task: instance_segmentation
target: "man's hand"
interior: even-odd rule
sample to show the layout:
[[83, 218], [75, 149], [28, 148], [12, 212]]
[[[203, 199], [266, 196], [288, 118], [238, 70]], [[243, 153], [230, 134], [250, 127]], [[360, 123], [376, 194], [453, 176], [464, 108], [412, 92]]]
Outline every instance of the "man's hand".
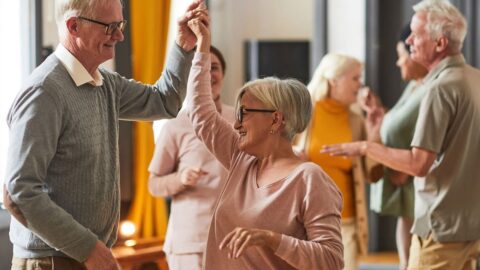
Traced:
[[194, 2], [188, 7], [186, 12], [183, 16], [179, 18], [177, 22], [178, 26], [178, 31], [176, 41], [176, 43], [186, 51], [190, 51], [194, 48], [197, 41], [197, 37], [188, 24], [190, 20], [194, 19], [198, 19], [202, 22], [208, 27], [210, 19], [208, 13], [208, 11], [203, 1], [204, 0], [194, 0]]
[[18, 207], [12, 200], [10, 195], [7, 190], [6, 186], [4, 183], [3, 190], [3, 203], [5, 207], [14, 218], [23, 225], [23, 226], [28, 227], [27, 221], [23, 214]]
[[368, 142], [366, 141], [357, 141], [359, 142], [355, 142], [338, 144], [325, 145], [321, 147], [320, 153], [326, 153], [331, 155], [332, 156], [362, 156], [366, 155], [366, 150]]
[[247, 248], [251, 246], [263, 246], [268, 247], [275, 252], [280, 244], [281, 236], [277, 233], [267, 230], [253, 229], [237, 227], [232, 231], [224, 237], [219, 247], [220, 250], [227, 248], [228, 250], [228, 258], [232, 258], [231, 259], [240, 257]]
[[104, 243], [98, 240], [95, 247], [87, 259], [84, 263], [88, 270], [120, 270], [120, 267], [114, 257], [110, 249], [106, 247]]
[[195, 186], [201, 177], [202, 177], [208, 174], [208, 173], [198, 168], [192, 168], [190, 167], [183, 170], [180, 175], [180, 180], [184, 186]]

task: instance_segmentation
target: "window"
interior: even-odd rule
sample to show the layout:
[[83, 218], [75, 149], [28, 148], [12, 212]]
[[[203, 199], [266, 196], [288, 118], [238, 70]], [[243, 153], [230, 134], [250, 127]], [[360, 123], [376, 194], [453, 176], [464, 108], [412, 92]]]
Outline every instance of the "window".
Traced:
[[[29, 59], [28, 46], [28, 42], [21, 42], [26, 40], [21, 33], [29, 33], [29, 30], [22, 29], [23, 25], [27, 25], [29, 21], [22, 18], [20, 10], [25, 7], [28, 0], [15, 1], [7, 0], [0, 0], [0, 35], [2, 38], [2, 42], [0, 42], [0, 150], [0, 184], [0, 202], [3, 202], [3, 184], [5, 180], [7, 156], [8, 138], [8, 127], [6, 123], [6, 117], [11, 104], [15, 96], [20, 89], [22, 79], [28, 74], [29, 67], [28, 63]], [[22, 54], [22, 51], [27, 52]]]

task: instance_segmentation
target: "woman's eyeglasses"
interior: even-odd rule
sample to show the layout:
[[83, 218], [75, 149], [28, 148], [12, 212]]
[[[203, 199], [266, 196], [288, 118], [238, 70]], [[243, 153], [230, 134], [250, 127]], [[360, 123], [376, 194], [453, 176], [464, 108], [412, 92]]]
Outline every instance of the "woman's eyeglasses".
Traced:
[[267, 113], [271, 113], [276, 112], [276, 110], [270, 109], [254, 109], [246, 108], [242, 106], [240, 106], [236, 113], [236, 118], [239, 123], [242, 123], [244, 114], [247, 112], [256, 112]]

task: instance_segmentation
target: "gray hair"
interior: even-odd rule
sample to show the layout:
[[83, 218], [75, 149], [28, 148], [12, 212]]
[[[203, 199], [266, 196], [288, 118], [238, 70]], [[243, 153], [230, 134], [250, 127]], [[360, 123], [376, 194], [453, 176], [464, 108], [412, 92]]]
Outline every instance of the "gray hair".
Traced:
[[312, 99], [314, 103], [327, 97], [329, 93], [329, 87], [328, 80], [335, 79], [343, 75], [353, 67], [356, 66], [362, 66], [361, 62], [355, 58], [350, 56], [338, 53], [328, 53], [323, 57], [315, 71], [311, 80], [308, 86]]
[[[66, 34], [66, 20], [72, 17], [83, 16], [89, 18], [93, 17], [97, 8], [106, 4], [114, 0], [55, 0], [55, 7], [56, 23], [58, 28], [59, 36], [62, 37]], [[123, 6], [122, 0], [116, 0], [120, 2]]]
[[262, 102], [268, 109], [273, 109], [279, 111], [284, 115], [285, 127], [281, 135], [289, 140], [291, 140], [298, 133], [302, 132], [307, 126], [311, 117], [312, 105], [309, 92], [304, 84], [295, 79], [279, 79], [275, 77], [266, 77], [268, 78], [258, 79], [247, 83], [241, 88], [236, 101], [236, 110], [239, 109], [241, 98], [246, 91]]
[[448, 39], [449, 43], [448, 47], [455, 53], [460, 52], [467, 32], [467, 23], [460, 11], [447, 0], [425, 0], [413, 6], [414, 11], [417, 13], [425, 13], [427, 16], [426, 30], [432, 39], [436, 39], [443, 35]]

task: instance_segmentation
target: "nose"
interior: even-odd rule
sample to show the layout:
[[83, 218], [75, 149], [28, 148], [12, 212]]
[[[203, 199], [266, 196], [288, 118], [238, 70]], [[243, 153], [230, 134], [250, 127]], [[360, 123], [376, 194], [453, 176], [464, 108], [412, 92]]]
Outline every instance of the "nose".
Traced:
[[121, 42], [124, 40], [124, 33], [118, 28], [117, 28], [113, 31], [112, 35], [112, 39], [114, 39]]
[[405, 42], [405, 43], [409, 45], [413, 45], [413, 40], [412, 42], [413, 38], [411, 33], [407, 38]]
[[237, 118], [234, 123], [234, 129], [238, 130], [239, 129], [240, 129], [242, 125], [238, 120]]
[[405, 61], [406, 60], [400, 57], [396, 62], [396, 66], [399, 67], [401, 67], [404, 63]]

